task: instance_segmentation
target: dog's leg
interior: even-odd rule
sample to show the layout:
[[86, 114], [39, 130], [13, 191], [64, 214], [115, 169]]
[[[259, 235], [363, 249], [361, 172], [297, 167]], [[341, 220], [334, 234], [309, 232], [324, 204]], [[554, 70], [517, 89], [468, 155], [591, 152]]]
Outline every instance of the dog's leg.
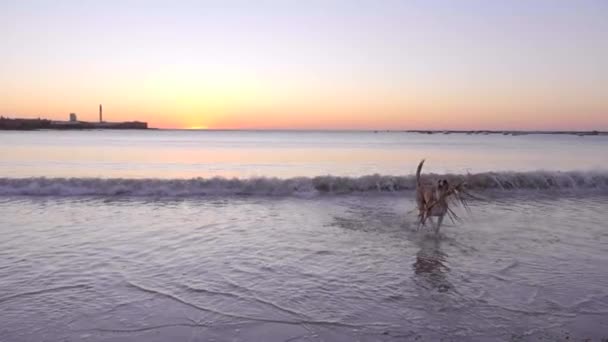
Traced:
[[445, 214], [444, 215], [440, 215], [438, 218], [437, 224], [435, 228], [435, 234], [438, 234], [444, 218]]
[[435, 223], [433, 219], [432, 216], [431, 216], [427, 214], [427, 218], [430, 222], [431, 227], [432, 227], [436, 224]]
[[418, 219], [419, 219], [417, 230], [420, 230], [421, 227], [425, 225], [426, 218], [425, 211], [421, 210], [418, 215]]

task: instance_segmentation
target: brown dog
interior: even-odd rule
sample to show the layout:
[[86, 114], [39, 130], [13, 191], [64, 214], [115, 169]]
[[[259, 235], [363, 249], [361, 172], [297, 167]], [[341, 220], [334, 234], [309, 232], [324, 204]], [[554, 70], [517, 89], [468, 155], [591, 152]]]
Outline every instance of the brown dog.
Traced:
[[445, 179], [439, 179], [436, 185], [424, 184], [422, 183], [420, 174], [425, 160], [424, 159], [418, 164], [416, 175], [416, 198], [419, 214], [419, 227], [425, 225], [427, 219], [430, 219], [432, 223], [432, 217], [434, 216], [438, 217], [438, 220], [434, 230], [436, 234], [438, 233], [443, 220], [449, 209], [448, 207], [447, 198], [450, 193], [450, 187], [448, 181]]

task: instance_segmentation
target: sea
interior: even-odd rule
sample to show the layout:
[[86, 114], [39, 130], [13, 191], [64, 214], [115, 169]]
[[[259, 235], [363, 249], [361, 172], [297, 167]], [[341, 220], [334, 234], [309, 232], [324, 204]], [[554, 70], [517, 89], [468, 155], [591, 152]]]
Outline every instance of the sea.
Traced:
[[[545, 341], [606, 341], [608, 337], [608, 136], [536, 134], [429, 134], [389, 131], [289, 131], [90, 130], [84, 131], [0, 131], [0, 341]], [[453, 184], [462, 184], [470, 195], [467, 207], [452, 203], [456, 219], [446, 219], [437, 235], [430, 226], [419, 228], [415, 200], [415, 169], [424, 158], [423, 182], [446, 178]]]

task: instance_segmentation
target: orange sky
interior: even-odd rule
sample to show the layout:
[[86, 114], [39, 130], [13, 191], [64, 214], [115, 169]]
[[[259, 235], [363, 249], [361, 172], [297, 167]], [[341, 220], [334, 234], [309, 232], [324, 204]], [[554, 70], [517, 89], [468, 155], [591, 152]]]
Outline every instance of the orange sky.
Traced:
[[43, 117], [64, 121], [72, 111], [82, 120], [96, 120], [98, 104], [103, 103], [105, 121], [145, 120], [154, 128], [263, 129], [519, 129], [608, 130], [608, 20], [608, 5], [595, 1], [546, 1], [513, 3], [432, 1], [419, 3], [281, 2], [258, 4], [237, 0], [230, 6], [155, 0], [148, 4], [114, 1], [95, 3], [72, 2], [10, 1], [0, 3], [0, 115], [15, 117]]

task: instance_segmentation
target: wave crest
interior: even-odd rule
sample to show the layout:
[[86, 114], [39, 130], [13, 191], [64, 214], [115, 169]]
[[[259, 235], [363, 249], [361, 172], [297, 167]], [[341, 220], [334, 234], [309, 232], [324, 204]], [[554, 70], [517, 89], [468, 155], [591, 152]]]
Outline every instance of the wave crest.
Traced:
[[[106, 196], [183, 197], [215, 195], [248, 195], [277, 196], [326, 194], [375, 193], [406, 191], [415, 189], [415, 179], [414, 175], [406, 176], [372, 175], [357, 177], [329, 176], [299, 177], [285, 179], [264, 177], [243, 179], [232, 178], [156, 179], [80, 178], [0, 178], [0, 196]], [[476, 191], [497, 190], [505, 191], [522, 190], [608, 190], [608, 172], [564, 172], [534, 171], [532, 172], [490, 172], [464, 175], [452, 174], [441, 175], [435, 174], [425, 174], [424, 179], [445, 178], [454, 183], [464, 181], [468, 189]]]

